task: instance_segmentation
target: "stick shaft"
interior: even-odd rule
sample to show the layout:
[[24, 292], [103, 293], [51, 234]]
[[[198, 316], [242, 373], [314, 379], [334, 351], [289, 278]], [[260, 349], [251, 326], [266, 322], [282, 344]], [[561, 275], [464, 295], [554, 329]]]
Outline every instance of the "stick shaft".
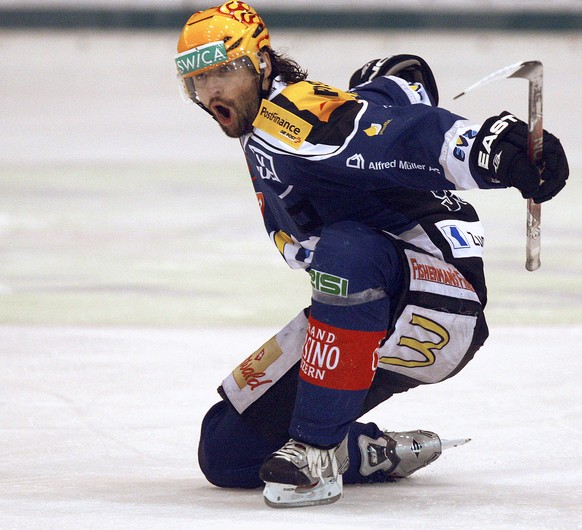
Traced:
[[[529, 80], [528, 119], [528, 158], [532, 163], [541, 168], [543, 141], [542, 104], [543, 66], [540, 61], [526, 61], [516, 63], [501, 69], [487, 76], [469, 87], [453, 99], [455, 99], [473, 90], [491, 82], [506, 78], [523, 78]], [[541, 252], [541, 204], [535, 204], [533, 200], [527, 199], [526, 237], [526, 270], [535, 271], [541, 266], [540, 256]]]
[[[531, 61], [531, 70], [526, 77], [529, 81], [528, 116], [528, 159], [536, 165], [540, 167], [543, 154], [543, 67], [541, 63]], [[541, 265], [541, 205], [536, 203], [531, 199], [527, 199], [526, 233], [526, 270], [535, 272]]]

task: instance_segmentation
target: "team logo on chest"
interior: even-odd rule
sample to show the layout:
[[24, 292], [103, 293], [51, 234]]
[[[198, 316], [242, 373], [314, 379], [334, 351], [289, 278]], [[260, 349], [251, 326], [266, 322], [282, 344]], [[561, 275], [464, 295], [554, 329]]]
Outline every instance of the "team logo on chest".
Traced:
[[265, 152], [258, 148], [253, 146], [249, 146], [249, 148], [253, 153], [257, 162], [255, 166], [260, 177], [265, 180], [272, 180], [281, 183], [281, 181], [277, 175], [275, 170], [273, 161], [273, 157]]

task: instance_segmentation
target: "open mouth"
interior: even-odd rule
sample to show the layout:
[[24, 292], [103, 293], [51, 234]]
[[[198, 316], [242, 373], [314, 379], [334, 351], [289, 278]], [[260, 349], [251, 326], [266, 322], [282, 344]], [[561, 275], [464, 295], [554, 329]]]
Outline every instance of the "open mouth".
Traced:
[[221, 104], [212, 104], [212, 110], [217, 119], [221, 124], [226, 125], [230, 125], [232, 122], [232, 114], [231, 109]]

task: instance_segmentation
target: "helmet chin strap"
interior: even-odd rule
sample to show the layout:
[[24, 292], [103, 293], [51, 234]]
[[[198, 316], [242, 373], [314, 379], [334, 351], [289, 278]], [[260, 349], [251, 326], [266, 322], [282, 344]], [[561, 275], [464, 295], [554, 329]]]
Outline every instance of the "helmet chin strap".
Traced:
[[264, 76], [264, 72], [261, 72], [259, 76], [259, 98], [260, 100], [268, 98], [269, 93], [269, 89], [265, 90], [264, 88], [263, 90], [263, 83], [265, 78]]
[[197, 99], [195, 102], [198, 106], [206, 112], [215, 120], [217, 120], [216, 119], [213, 113], [203, 104]]

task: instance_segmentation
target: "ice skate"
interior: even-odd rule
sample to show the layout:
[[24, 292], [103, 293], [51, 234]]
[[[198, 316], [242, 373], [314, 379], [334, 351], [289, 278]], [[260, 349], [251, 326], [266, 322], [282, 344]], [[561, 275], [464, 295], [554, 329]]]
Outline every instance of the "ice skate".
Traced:
[[443, 450], [467, 443], [471, 439], [441, 440], [437, 434], [429, 431], [421, 430], [403, 432], [384, 432], [380, 438], [373, 439], [361, 434], [358, 440], [361, 456], [360, 474], [367, 476], [378, 471], [383, 471], [386, 476], [387, 480], [395, 480], [406, 477], [435, 461], [441, 454]]
[[346, 438], [341, 444], [330, 449], [322, 449], [291, 439], [280, 449], [267, 458], [260, 471], [260, 478], [266, 483], [263, 493], [266, 504], [272, 507], [279, 508], [298, 507], [333, 503], [341, 497], [343, 488], [342, 475], [348, 468], [349, 463]]

